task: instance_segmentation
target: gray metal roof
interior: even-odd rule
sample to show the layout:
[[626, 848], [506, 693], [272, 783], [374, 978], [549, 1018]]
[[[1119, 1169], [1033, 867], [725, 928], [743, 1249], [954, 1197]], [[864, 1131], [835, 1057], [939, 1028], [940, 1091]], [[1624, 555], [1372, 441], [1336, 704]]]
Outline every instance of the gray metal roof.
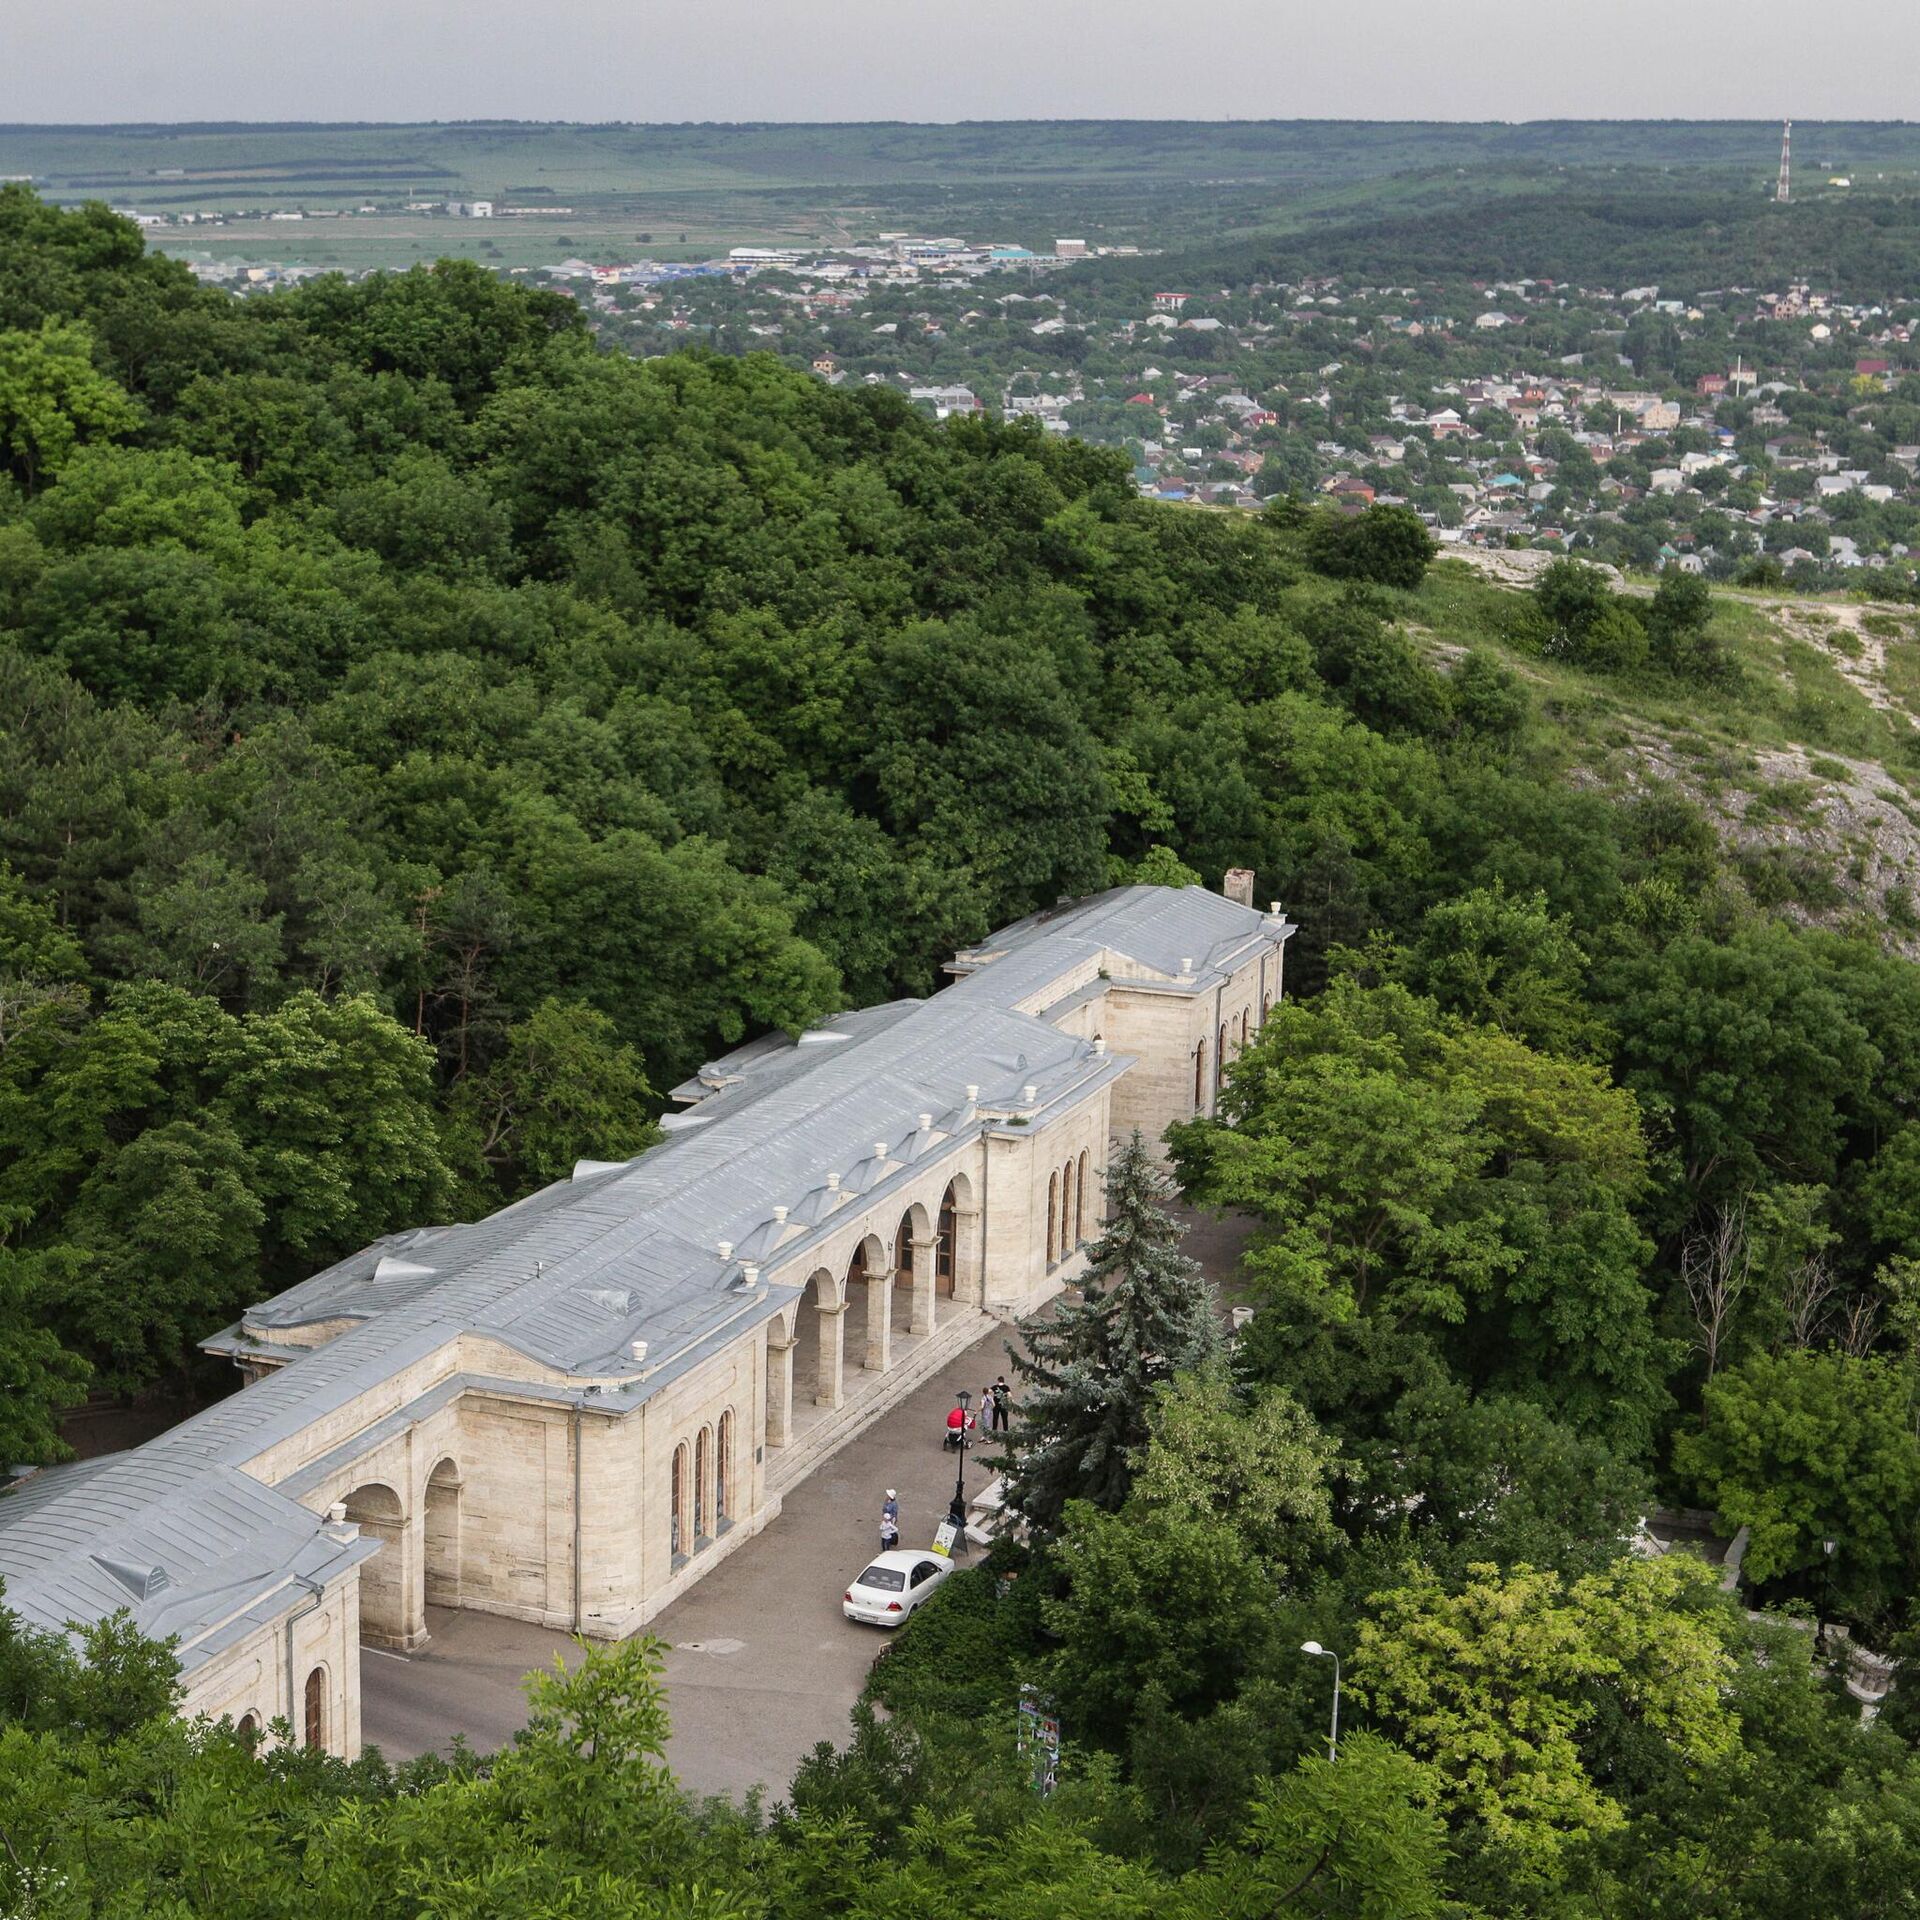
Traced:
[[[90, 1618], [126, 1602], [126, 1581], [84, 1562], [143, 1514], [191, 1518], [184, 1535], [163, 1529], [148, 1548], [177, 1591], [195, 1591], [193, 1567], [290, 1547], [311, 1518], [237, 1469], [420, 1360], [443, 1354], [454, 1377], [460, 1334], [483, 1334], [524, 1355], [599, 1414], [624, 1412], [795, 1297], [793, 1286], [745, 1285], [744, 1262], [765, 1270], [798, 1262], [855, 1206], [871, 1206], [989, 1128], [1032, 1087], [1039, 1110], [1082, 1095], [1129, 1064], [1017, 1007], [1103, 953], [1167, 973], [1173, 991], [1183, 956], [1211, 965], [1292, 930], [1205, 891], [1131, 887], [1029, 918], [956, 962], [969, 973], [928, 1002], [902, 1001], [833, 1018], [793, 1042], [775, 1035], [735, 1051], [675, 1091], [697, 1102], [660, 1144], [623, 1165], [590, 1167], [478, 1222], [394, 1233], [258, 1306], [209, 1346], [226, 1351], [267, 1350], [287, 1364], [129, 1454], [42, 1476], [0, 1502], [0, 1568], [14, 1605]], [[344, 1320], [347, 1329], [306, 1352], [258, 1338]], [[58, 1588], [17, 1585], [58, 1564]], [[173, 1618], [159, 1593], [139, 1602]]]

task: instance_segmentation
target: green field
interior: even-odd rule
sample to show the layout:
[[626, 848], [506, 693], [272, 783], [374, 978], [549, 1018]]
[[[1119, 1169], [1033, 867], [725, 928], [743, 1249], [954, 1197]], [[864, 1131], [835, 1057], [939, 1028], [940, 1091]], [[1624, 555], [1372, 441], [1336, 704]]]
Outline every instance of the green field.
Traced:
[[[47, 197], [66, 204], [97, 198], [139, 212], [260, 213], [206, 235], [168, 230], [156, 242], [171, 249], [365, 267], [454, 252], [505, 265], [541, 263], [565, 252], [695, 257], [732, 244], [825, 242], [902, 226], [1044, 245], [1063, 232], [1099, 243], [1162, 246], [1267, 232], [1376, 207], [1417, 208], [1472, 181], [1657, 170], [1758, 193], [1772, 177], [1779, 130], [1762, 122], [1563, 123], [1062, 122], [919, 124], [582, 125], [518, 123], [0, 127], [0, 175], [29, 175]], [[1800, 123], [1795, 139], [1806, 179], [1845, 169], [1863, 185], [1920, 175], [1920, 125]], [[408, 200], [472, 200], [569, 210], [478, 226], [401, 210]], [[267, 221], [274, 211], [340, 212], [337, 222]]]

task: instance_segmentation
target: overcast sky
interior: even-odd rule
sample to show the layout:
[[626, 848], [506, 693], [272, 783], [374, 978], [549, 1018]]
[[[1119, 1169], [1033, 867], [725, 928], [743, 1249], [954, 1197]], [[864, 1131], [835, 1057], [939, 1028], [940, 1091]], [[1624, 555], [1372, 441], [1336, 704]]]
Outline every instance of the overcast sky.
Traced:
[[234, 119], [942, 120], [1040, 117], [1521, 119], [1548, 117], [1897, 118], [1914, 112], [1920, 5], [1908, 0], [1532, 0], [1197, 0], [539, 0], [0, 0], [0, 120], [18, 122]]

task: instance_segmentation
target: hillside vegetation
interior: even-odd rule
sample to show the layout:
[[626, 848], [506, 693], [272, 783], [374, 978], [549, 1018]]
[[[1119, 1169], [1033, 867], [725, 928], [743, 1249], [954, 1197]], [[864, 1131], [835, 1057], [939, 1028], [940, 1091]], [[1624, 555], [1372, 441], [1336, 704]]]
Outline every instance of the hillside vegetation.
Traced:
[[[1442, 563], [1409, 513], [1225, 515], [1142, 502], [1117, 456], [979, 416], [935, 426], [883, 391], [835, 389], [765, 358], [632, 360], [595, 347], [573, 306], [453, 265], [239, 302], [204, 290], [103, 209], [58, 213], [15, 186], [0, 192], [0, 1456], [49, 1458], [64, 1403], [165, 1378], [237, 1307], [389, 1229], [494, 1206], [570, 1168], [647, 1144], [662, 1088], [740, 1036], [931, 985], [950, 949], [1059, 896], [1131, 879], [1212, 884], [1239, 864], [1298, 921], [1286, 1003], [1228, 1066], [1221, 1118], [1173, 1130], [1188, 1197], [1252, 1215], [1248, 1325], [1229, 1366], [1201, 1339], [1181, 1373], [1088, 1294], [1065, 1391], [1104, 1448], [1097, 1477], [1051, 1463], [1044, 1527], [918, 1615], [875, 1683], [899, 1717], [803, 1770], [790, 1819], [685, 1812], [656, 1761], [663, 1723], [641, 1646], [537, 1687], [530, 1734], [494, 1767], [350, 1768], [165, 1724], [166, 1663], [101, 1634], [80, 1655], [0, 1630], [0, 1894], [33, 1911], [43, 1872], [76, 1910], [214, 1912], [237, 1846], [277, 1912], [527, 1911], [723, 1914], [895, 1913], [958, 1881], [1006, 1913], [1777, 1914], [1904, 1911], [1920, 1858], [1919, 1718], [1898, 1690], [1871, 1730], [1820, 1678], [1803, 1635], [1733, 1604], [1693, 1562], [1629, 1551], [1656, 1491], [1750, 1529], [1747, 1600], [1824, 1613], [1880, 1646], [1904, 1644], [1920, 1554], [1920, 977], [1908, 959], [1914, 614], [1729, 597], [1679, 574], [1626, 592], [1575, 566], [1516, 591]], [[1200, 1298], [1135, 1154], [1101, 1263], [1115, 1286]], [[1017, 1783], [1004, 1721], [1021, 1682], [1044, 1681], [1075, 1742], [1073, 1788], [1040, 1809]], [[1348, 1759], [1321, 1767], [1327, 1675], [1298, 1651], [1309, 1636], [1352, 1661]]]

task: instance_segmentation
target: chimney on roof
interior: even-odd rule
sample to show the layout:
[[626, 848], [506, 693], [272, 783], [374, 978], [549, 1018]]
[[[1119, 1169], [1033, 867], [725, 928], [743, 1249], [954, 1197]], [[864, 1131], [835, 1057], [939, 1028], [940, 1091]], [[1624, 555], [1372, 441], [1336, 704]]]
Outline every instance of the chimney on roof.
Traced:
[[877, 1141], [874, 1146], [874, 1158], [884, 1160], [888, 1157], [889, 1151], [888, 1143], [884, 1141]]
[[923, 1132], [932, 1130], [934, 1117], [931, 1113], [922, 1113], [917, 1116], [918, 1130]]
[[1270, 901], [1269, 912], [1270, 917], [1277, 919], [1281, 918], [1283, 913], [1282, 903], [1278, 900]]
[[1103, 1035], [1095, 1035], [1092, 1041], [1092, 1051], [1096, 1057], [1103, 1057], [1106, 1053], [1106, 1043]]
[[981, 1088], [976, 1084], [968, 1084], [965, 1089], [966, 1098], [970, 1106], [977, 1104]]
[[759, 1281], [759, 1267], [751, 1262], [743, 1265], [741, 1285], [750, 1290], [758, 1287]]
[[784, 1225], [788, 1219], [789, 1207], [783, 1204], [775, 1206], [772, 1210], [772, 1219], [776, 1225]]
[[1249, 908], [1253, 907], [1255, 874], [1253, 870], [1240, 867], [1226, 869], [1223, 879], [1222, 892], [1227, 899]]
[[1030, 1107], [1037, 1104], [1038, 1088], [1036, 1083], [1027, 1083], [1022, 1090], [1022, 1105]]
[[637, 1363], [645, 1362], [648, 1351], [648, 1342], [643, 1339], [635, 1339], [630, 1342], [630, 1348], [632, 1359]]
[[838, 1172], [829, 1172], [826, 1177], [826, 1187], [829, 1192], [838, 1193], [840, 1185], [840, 1176]]
[[724, 1262], [731, 1260], [733, 1250], [733, 1242], [723, 1240], [718, 1243], [718, 1251], [720, 1259]]
[[1193, 974], [1194, 968], [1193, 957], [1182, 957], [1181, 964], [1181, 977], [1189, 977]]

